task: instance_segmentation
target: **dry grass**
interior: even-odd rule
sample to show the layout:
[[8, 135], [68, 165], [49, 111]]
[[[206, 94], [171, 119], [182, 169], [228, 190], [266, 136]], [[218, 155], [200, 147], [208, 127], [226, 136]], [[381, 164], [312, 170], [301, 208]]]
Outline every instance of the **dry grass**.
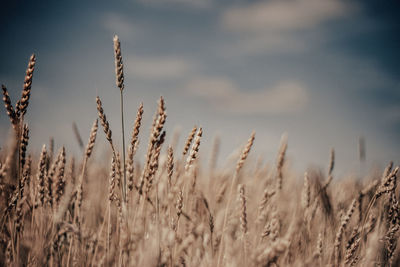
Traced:
[[[88, 142], [81, 159], [68, 158], [68, 149], [62, 147], [54, 158], [52, 141], [48, 151], [44, 144], [40, 155], [29, 154], [29, 128], [24, 122], [24, 115], [27, 111], [36, 59], [33, 55], [29, 61], [21, 99], [13, 106], [6, 87], [2, 86], [5, 108], [16, 136], [0, 151], [0, 207], [3, 211], [0, 220], [0, 264], [18, 266], [268, 266], [400, 266], [400, 254], [397, 247], [400, 227], [399, 194], [397, 187], [398, 168], [390, 164], [381, 175], [369, 174], [370, 179], [355, 180], [349, 177], [334, 179], [334, 150], [326, 174], [310, 168], [304, 175], [304, 180], [291, 171], [284, 160], [289, 141], [284, 137], [274, 166], [253, 162], [250, 151], [257, 143], [253, 132], [234, 165], [217, 168], [218, 146], [220, 141], [216, 138], [210, 160], [203, 155], [200, 159], [210, 161], [208, 170], [199, 160], [203, 128], [194, 126], [180, 152], [175, 144], [165, 144], [166, 105], [163, 98], [160, 99], [151, 130], [145, 161], [142, 165], [135, 158], [140, 136], [143, 104], [138, 109], [125, 161], [124, 149], [120, 150], [114, 145], [111, 128], [99, 96], [96, 99], [100, 122], [112, 151], [109, 167], [90, 159], [94, 151], [98, 127], [97, 118], [92, 126]], [[122, 96], [124, 78], [120, 44], [117, 36], [114, 41], [116, 72], [116, 82]]]

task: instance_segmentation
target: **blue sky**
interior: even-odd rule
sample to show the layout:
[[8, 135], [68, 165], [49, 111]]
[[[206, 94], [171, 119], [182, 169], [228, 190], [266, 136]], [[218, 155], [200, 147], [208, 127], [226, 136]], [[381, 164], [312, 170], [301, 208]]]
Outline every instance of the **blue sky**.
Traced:
[[[214, 135], [221, 136], [221, 163], [237, 147], [244, 143], [252, 130], [256, 131], [255, 155], [274, 162], [281, 134], [287, 132], [289, 141], [288, 154], [291, 164], [300, 171], [310, 164], [327, 165], [330, 147], [335, 147], [337, 154], [337, 167], [342, 173], [358, 170], [358, 137], [362, 135], [366, 138], [368, 164], [380, 166], [390, 160], [397, 162], [400, 157], [399, 143], [400, 137], [400, 11], [398, 2], [319, 0], [227, 1], [223, 0], [131, 0], [123, 1], [18, 1], [2, 5], [2, 13], [0, 52], [0, 82], [8, 86], [13, 102], [19, 97], [27, 62], [31, 53], [38, 55], [27, 119], [31, 129], [31, 150], [36, 151], [53, 135], [57, 145], [65, 144], [73, 154], [78, 152], [71, 125], [75, 120], [85, 141], [91, 124], [96, 117], [95, 96], [100, 94], [117, 140], [119, 136], [119, 92], [115, 85], [112, 40], [113, 34], [118, 34], [121, 40], [126, 80], [126, 130], [130, 131], [138, 105], [143, 101], [145, 108], [145, 122], [141, 138], [143, 148], [146, 143], [151, 119], [160, 95], [165, 96], [168, 113], [167, 126], [169, 137], [176, 127], [185, 136], [194, 124], [204, 126], [203, 155], [206, 159]], [[5, 144], [10, 122], [3, 111], [0, 115], [0, 144]]]

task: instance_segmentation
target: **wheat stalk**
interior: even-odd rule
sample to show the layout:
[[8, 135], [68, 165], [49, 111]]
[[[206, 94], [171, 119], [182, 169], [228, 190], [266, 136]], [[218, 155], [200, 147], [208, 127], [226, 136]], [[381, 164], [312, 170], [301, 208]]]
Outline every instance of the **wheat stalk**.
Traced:
[[120, 90], [120, 111], [121, 117], [122, 139], [122, 144], [123, 164], [122, 162], [123, 168], [123, 183], [122, 187], [123, 199], [125, 203], [126, 201], [126, 188], [127, 184], [126, 177], [126, 169], [125, 146], [125, 140], [124, 117], [123, 95], [124, 85], [124, 81], [123, 64], [122, 60], [121, 47], [119, 39], [117, 35], [115, 35], [113, 40], [114, 44], [115, 67], [116, 79], [116, 84], [117, 86]]
[[220, 266], [223, 254], [224, 236], [225, 229], [227, 221], [228, 214], [230, 207], [231, 200], [234, 186], [236, 182], [238, 175], [240, 171], [243, 166], [246, 159], [247, 158], [253, 144], [255, 137], [255, 132], [252, 132], [252, 133], [244, 149], [243, 150], [239, 159], [236, 166], [236, 170], [234, 174], [234, 176], [231, 182], [230, 191], [229, 196], [228, 194], [228, 199], [224, 214], [224, 218], [222, 228], [222, 233], [221, 242], [220, 246], [219, 251], [217, 266], [218, 267]]

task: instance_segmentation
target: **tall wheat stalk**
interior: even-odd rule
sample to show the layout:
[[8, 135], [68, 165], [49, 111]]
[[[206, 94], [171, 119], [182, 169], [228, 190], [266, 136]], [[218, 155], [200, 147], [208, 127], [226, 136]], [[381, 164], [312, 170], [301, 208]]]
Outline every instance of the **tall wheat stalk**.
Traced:
[[122, 60], [121, 47], [119, 39], [117, 35], [115, 35], [113, 40], [114, 44], [115, 67], [116, 79], [116, 84], [117, 86], [120, 90], [120, 111], [121, 117], [122, 139], [122, 145], [123, 165], [122, 163], [123, 169], [123, 184], [122, 186], [123, 198], [124, 204], [126, 201], [126, 187], [127, 183], [126, 178], [126, 170], [125, 147], [125, 142], [124, 119], [124, 110], [123, 101], [124, 79], [123, 64]]

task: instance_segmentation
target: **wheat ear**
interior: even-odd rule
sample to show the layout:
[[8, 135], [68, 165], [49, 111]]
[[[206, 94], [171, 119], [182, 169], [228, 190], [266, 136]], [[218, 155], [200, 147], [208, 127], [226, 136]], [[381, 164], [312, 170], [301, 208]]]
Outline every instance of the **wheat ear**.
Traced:
[[11, 100], [7, 89], [5, 85], [2, 85], [3, 99], [7, 114], [9, 118], [14, 129], [16, 130], [18, 126], [18, 118], [11, 102]]
[[47, 154], [46, 147], [47, 146], [43, 145], [39, 161], [37, 177], [37, 196], [36, 207], [39, 205], [43, 206], [45, 198], [45, 179], [47, 175], [46, 174], [46, 162]]
[[28, 107], [31, 90], [32, 80], [36, 62], [36, 55], [32, 54], [29, 60], [24, 81], [24, 82], [21, 99], [16, 107], [16, 112], [19, 118], [23, 118], [26, 112]]
[[137, 149], [138, 145], [138, 137], [141, 125], [141, 123], [143, 115], [143, 104], [141, 103], [138, 109], [132, 133], [130, 147], [129, 145], [127, 164], [128, 181], [128, 185], [127, 185], [129, 190], [132, 191], [132, 190], [134, 186], [134, 164], [133, 159]]
[[278, 156], [276, 165], [277, 177], [277, 186], [278, 190], [281, 190], [282, 188], [283, 176], [283, 167], [285, 160], [285, 156], [287, 148], [287, 136], [285, 135], [283, 135], [281, 141], [281, 145]]

